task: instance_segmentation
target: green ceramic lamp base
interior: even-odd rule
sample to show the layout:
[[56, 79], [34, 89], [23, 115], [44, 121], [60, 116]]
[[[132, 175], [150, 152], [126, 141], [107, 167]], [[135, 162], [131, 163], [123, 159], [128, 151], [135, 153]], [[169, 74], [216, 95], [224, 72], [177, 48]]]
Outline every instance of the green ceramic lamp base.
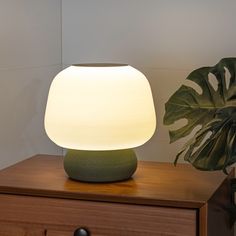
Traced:
[[120, 181], [128, 179], [132, 176], [135, 171], [137, 167], [137, 160], [135, 152], [131, 149], [124, 149], [126, 150], [102, 151], [90, 151], [72, 150], [68, 150], [64, 160], [64, 168], [68, 176], [72, 179], [87, 182], [111, 182]]

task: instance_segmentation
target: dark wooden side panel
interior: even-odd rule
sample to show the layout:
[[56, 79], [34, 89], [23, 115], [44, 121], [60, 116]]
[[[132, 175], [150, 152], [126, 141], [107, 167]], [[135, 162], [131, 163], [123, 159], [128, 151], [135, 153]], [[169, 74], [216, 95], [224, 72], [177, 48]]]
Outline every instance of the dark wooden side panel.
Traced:
[[232, 171], [230, 175], [229, 175], [218, 189], [204, 206], [200, 208], [199, 216], [199, 220], [200, 236], [234, 236], [234, 228], [230, 226], [230, 221], [228, 211], [229, 206], [230, 208], [231, 200], [230, 183], [230, 179], [234, 177], [234, 173]]
[[6, 220], [13, 222], [42, 225], [48, 230], [48, 235], [56, 235], [52, 230], [65, 232], [65, 236], [70, 232], [74, 232], [77, 227], [87, 227], [91, 232], [92, 236], [139, 236], [147, 235], [152, 236], [196, 236], [196, 210], [176, 208], [160, 207], [153, 207], [149, 206], [109, 203], [63, 199], [57, 199], [41, 197], [20, 196], [0, 194], [0, 207], [1, 211], [0, 218], [0, 222]]

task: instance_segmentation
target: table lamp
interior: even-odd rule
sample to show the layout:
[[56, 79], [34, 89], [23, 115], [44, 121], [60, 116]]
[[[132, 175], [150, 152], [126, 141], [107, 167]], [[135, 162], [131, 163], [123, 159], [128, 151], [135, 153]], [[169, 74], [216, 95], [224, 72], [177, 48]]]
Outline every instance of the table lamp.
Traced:
[[54, 79], [50, 87], [45, 114], [45, 129], [48, 136], [54, 143], [67, 149], [67, 152], [64, 159], [64, 170], [71, 179], [88, 182], [111, 182], [129, 179], [133, 174], [137, 167], [137, 159], [135, 153], [132, 149], [143, 144], [150, 139], [154, 132], [156, 127], [156, 118], [151, 89], [147, 79], [141, 72], [130, 66], [125, 64], [107, 64], [96, 63], [92, 64], [79, 64], [73, 65], [60, 72]]

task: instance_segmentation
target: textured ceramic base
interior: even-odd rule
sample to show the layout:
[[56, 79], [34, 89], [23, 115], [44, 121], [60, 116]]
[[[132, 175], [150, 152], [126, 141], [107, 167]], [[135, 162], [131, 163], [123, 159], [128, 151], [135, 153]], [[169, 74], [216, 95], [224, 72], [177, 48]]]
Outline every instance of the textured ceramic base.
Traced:
[[128, 179], [132, 176], [135, 171], [137, 167], [137, 159], [135, 153], [132, 149], [124, 149], [126, 150], [104, 151], [90, 151], [72, 150], [68, 150], [64, 160], [64, 168], [68, 176], [73, 179], [81, 181], [90, 182], [111, 182], [124, 180]]

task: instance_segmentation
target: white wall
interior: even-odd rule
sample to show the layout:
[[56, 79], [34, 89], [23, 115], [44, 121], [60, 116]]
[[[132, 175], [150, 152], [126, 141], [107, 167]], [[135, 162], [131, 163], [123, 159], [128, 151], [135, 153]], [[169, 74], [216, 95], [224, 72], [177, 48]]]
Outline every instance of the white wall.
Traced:
[[87, 62], [118, 62], [127, 63], [136, 67], [146, 74], [151, 84], [155, 100], [158, 122], [158, 130], [152, 139], [143, 146], [137, 149], [139, 158], [160, 161], [172, 161], [179, 147], [183, 141], [170, 145], [167, 130], [162, 124], [164, 105], [168, 98], [181, 84], [191, 70], [207, 65], [214, 65], [223, 57], [236, 56], [236, 37], [235, 20], [236, 0], [230, 0], [180, 0], [176, 1], [170, 0], [85, 0], [62, 0], [62, 57], [64, 66], [76, 63]]
[[61, 149], [50, 142], [44, 131], [43, 122], [43, 118], [48, 89], [51, 81], [61, 68], [61, 0], [0, 0], [0, 102], [0, 148], [1, 152], [0, 159], [0, 167], [2, 168], [37, 153], [61, 153]]
[[[158, 129], [152, 140], [136, 150], [140, 159], [163, 161], [173, 161], [175, 154], [183, 141], [170, 145], [167, 130], [162, 124], [164, 109], [164, 104], [172, 93], [179, 87], [189, 72], [198, 67], [217, 63], [220, 58], [228, 56], [236, 56], [236, 43], [235, 16], [236, 2], [232, 0], [202, 0], [198, 1], [192, 0], [96, 0], [62, 0], [62, 10], [61, 6], [61, 0], [0, 0], [0, 98], [1, 120], [0, 147], [1, 152], [0, 163], [1, 168], [37, 153], [44, 153], [61, 154], [61, 148], [57, 147], [49, 140], [44, 131], [43, 118], [48, 89], [52, 79], [61, 69], [61, 58], [64, 66], [81, 62], [121, 62], [131, 64], [145, 73], [151, 84], [155, 100], [158, 122]], [[62, 34], [62, 48], [61, 45], [61, 32]]]

